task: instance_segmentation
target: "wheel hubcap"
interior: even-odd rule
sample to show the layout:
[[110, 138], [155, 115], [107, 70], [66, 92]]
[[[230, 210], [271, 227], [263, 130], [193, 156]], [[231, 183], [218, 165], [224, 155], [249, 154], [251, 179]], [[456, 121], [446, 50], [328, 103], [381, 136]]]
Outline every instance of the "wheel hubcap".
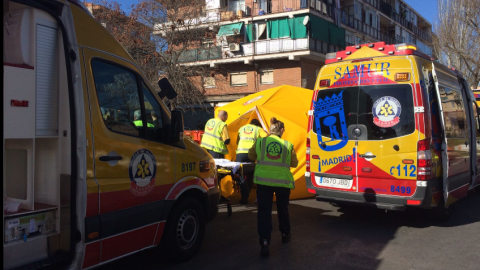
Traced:
[[176, 232], [177, 236], [177, 240], [181, 248], [186, 249], [190, 248], [194, 243], [197, 237], [198, 233], [198, 222], [197, 217], [195, 212], [191, 210], [186, 210], [181, 216], [178, 223]]

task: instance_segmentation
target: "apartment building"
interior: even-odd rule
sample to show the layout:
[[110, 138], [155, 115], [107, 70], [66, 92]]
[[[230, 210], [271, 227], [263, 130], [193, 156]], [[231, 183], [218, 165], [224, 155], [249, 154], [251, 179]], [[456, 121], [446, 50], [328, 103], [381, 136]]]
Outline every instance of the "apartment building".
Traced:
[[[206, 38], [200, 42], [201, 46], [185, 53], [182, 57], [182, 65], [207, 65], [214, 70], [222, 70], [222, 72], [214, 72], [196, 81], [203, 85], [207, 98], [207, 106], [220, 106], [249, 94], [285, 84], [313, 89], [318, 71], [325, 64], [325, 55], [330, 52], [341, 50], [350, 45], [382, 41], [391, 44], [407, 42], [416, 44], [418, 49], [432, 57], [432, 26], [429, 22], [402, 0], [206, 0], [204, 12], [205, 16], [196, 20], [199, 27], [215, 23], [217, 25], [208, 29], [218, 31], [215, 38]], [[198, 122], [209, 118], [203, 113], [186, 117], [186, 126], [194, 126]]]

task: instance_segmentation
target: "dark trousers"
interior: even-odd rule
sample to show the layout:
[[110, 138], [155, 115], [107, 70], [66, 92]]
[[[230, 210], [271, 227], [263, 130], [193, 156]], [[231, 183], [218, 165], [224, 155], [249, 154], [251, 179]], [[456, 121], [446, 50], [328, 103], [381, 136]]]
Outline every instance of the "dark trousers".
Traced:
[[[247, 200], [249, 196], [250, 192], [251, 184], [248, 182], [252, 182], [254, 180], [249, 178], [252, 178], [250, 177], [248, 178], [244, 178], [242, 183], [242, 179], [241, 181], [240, 186], [242, 200]], [[236, 162], [251, 162], [249, 158], [248, 157], [248, 153], [238, 153], [240, 154], [236, 154]]]
[[269, 245], [270, 244], [272, 225], [272, 212], [273, 196], [275, 192], [280, 232], [287, 234], [291, 232], [288, 209], [289, 201], [290, 189], [281, 187], [273, 187], [257, 184], [257, 205], [258, 203], [257, 222], [260, 245], [266, 239]]
[[211, 156], [215, 159], [222, 159], [224, 158], [224, 154], [218, 153], [211, 150], [206, 149]]

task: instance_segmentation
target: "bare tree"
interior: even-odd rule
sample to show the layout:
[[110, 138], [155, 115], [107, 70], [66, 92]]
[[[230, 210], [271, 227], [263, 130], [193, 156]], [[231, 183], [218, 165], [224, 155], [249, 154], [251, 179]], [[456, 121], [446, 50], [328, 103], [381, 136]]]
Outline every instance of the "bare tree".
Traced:
[[438, 22], [435, 26], [436, 37], [434, 35], [434, 47], [440, 61], [445, 64], [454, 67], [462, 72], [472, 87], [477, 87], [480, 82], [480, 48], [480, 0], [438, 0]]
[[[125, 14], [118, 3], [114, 1], [96, 0], [98, 4], [105, 8], [98, 8], [93, 13], [96, 19], [105, 25], [106, 27], [130, 54], [145, 73], [151, 84], [158, 88], [157, 81], [163, 77], [167, 77], [172, 85], [178, 93], [178, 97], [169, 103], [174, 107], [186, 108], [191, 105], [202, 104], [205, 99], [205, 91], [202, 78], [212, 76], [216, 73], [220, 73], [219, 68], [212, 68], [208, 65], [191, 65], [186, 62], [208, 60], [212, 56], [221, 57], [221, 48], [216, 43], [216, 32], [219, 26], [220, 10], [208, 9], [210, 0], [139, 0], [138, 4], [132, 5], [130, 15]], [[213, 40], [213, 43], [202, 44], [202, 40]]]

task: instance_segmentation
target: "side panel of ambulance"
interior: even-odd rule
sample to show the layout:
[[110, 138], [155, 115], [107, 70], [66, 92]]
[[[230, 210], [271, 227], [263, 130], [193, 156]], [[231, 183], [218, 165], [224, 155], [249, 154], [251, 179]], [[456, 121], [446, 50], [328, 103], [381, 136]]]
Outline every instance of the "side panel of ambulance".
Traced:
[[[35, 268], [56, 263], [70, 264], [73, 269], [90, 268], [143, 249], [157, 246], [161, 242], [166, 245], [172, 259], [184, 260], [192, 257], [201, 246], [205, 222], [216, 215], [219, 192], [216, 187], [213, 159], [193, 141], [179, 137], [184, 128], [181, 113], [168, 110], [130, 57], [118, 43], [89, 13], [79, 2], [32, 1], [25, 5], [9, 1], [4, 3], [4, 111], [4, 205], [8, 206], [4, 211], [4, 268], [27, 267]], [[173, 89], [167, 87], [163, 90], [172, 93]]]

